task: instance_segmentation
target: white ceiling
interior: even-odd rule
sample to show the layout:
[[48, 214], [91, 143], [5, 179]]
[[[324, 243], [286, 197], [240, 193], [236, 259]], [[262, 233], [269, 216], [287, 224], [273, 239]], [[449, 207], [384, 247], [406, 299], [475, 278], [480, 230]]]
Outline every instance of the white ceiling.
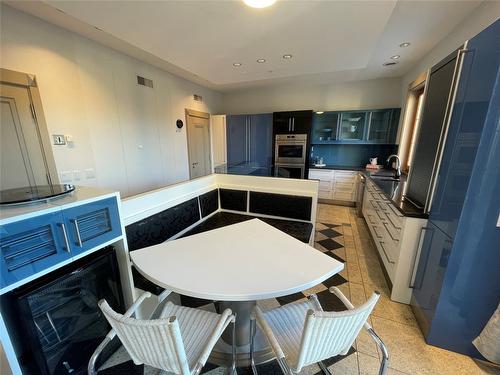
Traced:
[[[49, 0], [42, 2], [9, 2], [10, 5], [67, 28], [206, 86], [223, 91], [302, 80], [326, 82], [401, 76], [445, 36], [478, 5], [481, 1], [404, 1], [400, 0], [366, 1], [291, 1], [279, 0], [271, 8], [259, 9], [248, 8], [241, 0], [225, 1], [59, 1]], [[383, 68], [382, 64], [395, 54], [402, 55], [397, 66]], [[407, 40], [412, 46], [402, 49], [397, 45]], [[283, 60], [283, 54], [293, 54], [292, 60]], [[262, 57], [267, 61], [261, 65], [255, 61]], [[242, 63], [241, 67], [232, 67], [234, 62]]]

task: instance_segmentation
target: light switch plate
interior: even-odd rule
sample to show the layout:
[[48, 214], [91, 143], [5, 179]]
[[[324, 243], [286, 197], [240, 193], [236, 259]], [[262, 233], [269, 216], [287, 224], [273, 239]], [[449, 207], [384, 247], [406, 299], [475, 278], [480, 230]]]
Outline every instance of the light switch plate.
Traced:
[[53, 144], [56, 145], [66, 145], [66, 139], [64, 135], [58, 135], [54, 134], [53, 136], [52, 134], [53, 140]]

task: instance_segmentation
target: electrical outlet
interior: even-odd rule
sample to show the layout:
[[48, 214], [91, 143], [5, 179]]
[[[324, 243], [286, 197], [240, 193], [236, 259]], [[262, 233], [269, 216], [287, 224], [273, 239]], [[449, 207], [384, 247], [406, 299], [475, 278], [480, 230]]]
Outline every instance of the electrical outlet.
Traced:
[[83, 171], [85, 171], [85, 175], [86, 179], [91, 179], [95, 178], [95, 172], [93, 168], [88, 168]]
[[71, 183], [73, 175], [71, 171], [61, 171], [60, 174], [61, 183]]
[[54, 145], [66, 145], [66, 139], [64, 135], [58, 135], [54, 134], [53, 136], [52, 134], [53, 140]]

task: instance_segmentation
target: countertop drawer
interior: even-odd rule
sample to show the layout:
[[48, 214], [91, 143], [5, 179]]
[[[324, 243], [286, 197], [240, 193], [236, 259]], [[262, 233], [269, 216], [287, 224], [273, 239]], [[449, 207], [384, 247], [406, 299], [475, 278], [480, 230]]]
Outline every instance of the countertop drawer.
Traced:
[[332, 183], [333, 182], [329, 181], [320, 180], [319, 185], [319, 190], [326, 190], [331, 191], [332, 189]]
[[321, 181], [332, 181], [333, 179], [333, 171], [319, 170], [309, 170], [308, 177], [310, 179], [317, 179]]

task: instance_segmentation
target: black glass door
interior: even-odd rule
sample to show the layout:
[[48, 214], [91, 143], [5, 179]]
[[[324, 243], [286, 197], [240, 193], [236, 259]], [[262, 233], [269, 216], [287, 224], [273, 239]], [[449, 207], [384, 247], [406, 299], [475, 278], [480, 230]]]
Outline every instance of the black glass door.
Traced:
[[303, 167], [297, 166], [298, 167], [292, 166], [277, 166], [276, 169], [276, 176], [281, 177], [287, 178], [302, 179], [304, 178], [304, 171]]
[[[105, 298], [117, 311], [123, 311], [124, 307], [118, 269], [113, 249], [105, 249], [104, 253], [90, 259], [82, 258], [86, 263], [79, 262], [71, 268], [65, 268], [65, 274], [58, 273], [57, 277], [45, 281], [44, 286], [37, 282], [37, 287], [19, 293], [17, 297], [23, 327], [29, 343], [25, 349], [26, 373], [59, 374], [86, 374], [86, 368], [91, 355], [110, 329], [97, 304], [99, 300]], [[35, 363], [37, 371], [32, 367]]]
[[278, 157], [281, 158], [294, 158], [301, 159], [303, 156], [304, 149], [305, 145], [279, 145], [278, 148]]

